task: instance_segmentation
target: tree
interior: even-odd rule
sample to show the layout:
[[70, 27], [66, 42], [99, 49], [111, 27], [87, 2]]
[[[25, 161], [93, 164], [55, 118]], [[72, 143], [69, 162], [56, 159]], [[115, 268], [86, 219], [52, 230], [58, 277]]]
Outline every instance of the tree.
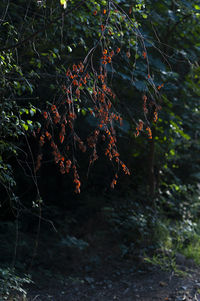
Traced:
[[[96, 128], [88, 138], [88, 145], [92, 151], [90, 157], [89, 164], [91, 164], [98, 158], [96, 148], [96, 143], [100, 134], [105, 142], [105, 152], [109, 159], [114, 160], [117, 166], [122, 168], [126, 174], [130, 174], [126, 166], [119, 158], [119, 154], [116, 145], [116, 139], [114, 127], [114, 123], [118, 122], [122, 123], [122, 117], [116, 111], [115, 107], [118, 102], [116, 96], [109, 86], [116, 72], [114, 66], [118, 67], [117, 60], [123, 61], [125, 56], [125, 62], [128, 67], [130, 64], [130, 55], [134, 56], [134, 66], [139, 53], [147, 63], [147, 72], [149, 67], [145, 44], [143, 38], [136, 20], [132, 13], [132, 9], [130, 6], [129, 13], [131, 17], [116, 3], [103, 1], [99, 3], [92, 1], [87, 2], [83, 1], [77, 4], [71, 1], [72, 8], [66, 12], [62, 12], [62, 17], [50, 14], [49, 20], [43, 29], [37, 25], [41, 21], [37, 13], [36, 18], [38, 19], [36, 26], [31, 11], [32, 9], [37, 11], [34, 1], [27, 12], [26, 19], [37, 27], [33, 34], [29, 34], [29, 26], [25, 37], [20, 38], [16, 43], [11, 43], [1, 48], [1, 51], [16, 49], [23, 52], [24, 57], [31, 55], [30, 64], [37, 68], [36, 72], [32, 69], [27, 68], [26, 72], [31, 79], [25, 79], [32, 95], [36, 84], [40, 90], [37, 80], [41, 76], [39, 71], [42, 67], [40, 62], [47, 59], [48, 76], [51, 72], [52, 66], [57, 59], [61, 61], [65, 58], [64, 54], [61, 60], [60, 52], [66, 50], [71, 54], [72, 48], [68, 45], [64, 45], [64, 41], [61, 41], [61, 49], [54, 48], [46, 52], [42, 50], [45, 46], [41, 44], [41, 51], [38, 53], [33, 39], [38, 38], [52, 26], [53, 30], [57, 30], [57, 23], [64, 22], [62, 18], [67, 15], [76, 10], [77, 14], [69, 21], [73, 23], [73, 33], [68, 38], [68, 44], [73, 44], [75, 48], [79, 44], [86, 55], [84, 61], [77, 63], [77, 58], [81, 50], [75, 51], [72, 64], [71, 69], [59, 62], [60, 68], [56, 65], [54, 70], [60, 75], [62, 82], [60, 81], [57, 89], [61, 91], [61, 85], [64, 95], [57, 100], [58, 105], [52, 103], [54, 101], [48, 101], [51, 108], [50, 112], [43, 110], [43, 115], [47, 122], [41, 132], [40, 137], [40, 147], [44, 144], [45, 139], [50, 141], [53, 151], [55, 162], [60, 164], [60, 169], [62, 173], [68, 172], [72, 164], [73, 169], [76, 192], [80, 192], [80, 182], [76, 166], [75, 150], [76, 144], [85, 152], [86, 147], [75, 131], [74, 123], [77, 114], [85, 114], [89, 113], [97, 119]], [[57, 144], [58, 142], [53, 140], [53, 132], [49, 133], [48, 127], [54, 123], [56, 130], [59, 134], [61, 149]], [[147, 124], [144, 128], [151, 139], [151, 132], [147, 118], [147, 111], [145, 103], [144, 104], [144, 113]], [[83, 23], [87, 21], [95, 30], [94, 32], [85, 27], [80, 28], [78, 18]], [[136, 123], [136, 136], [142, 130], [144, 122], [139, 120], [138, 126]], [[40, 6], [39, 10], [43, 9], [51, 11], [54, 8], [38, 2]], [[19, 81], [15, 81], [18, 90], [17, 93], [22, 95], [20, 81], [23, 79], [19, 78]], [[135, 12], [141, 13], [143, 4], [139, 4], [134, 7]], [[146, 74], [148, 83], [155, 89], [154, 83], [151, 79], [150, 74]], [[40, 152], [37, 158], [36, 171], [39, 167], [42, 156]], [[33, 47], [28, 48], [29, 54], [23, 47], [28, 43], [33, 43]], [[116, 172], [111, 184], [112, 188], [116, 183], [118, 174]], [[126, 43], [128, 35], [130, 40], [122, 54], [121, 47]], [[20, 35], [18, 30], [12, 27], [13, 32], [16, 36]], [[154, 98], [155, 113], [156, 119], [158, 107]], [[61, 36], [65, 35], [67, 26], [63, 26]], [[127, 29], [127, 36], [124, 37], [123, 30]], [[10, 33], [7, 38], [7, 44], [11, 38]], [[25, 131], [30, 127], [24, 123]], [[66, 151], [66, 147], [70, 149], [67, 155]], [[145, 94], [144, 102], [148, 99]], [[140, 43], [139, 49], [136, 40]], [[69, 129], [65, 130], [68, 123]], [[77, 11], [81, 6], [81, 12]], [[64, 80], [64, 72], [67, 76]], [[18, 6], [16, 10], [22, 8]], [[145, 13], [142, 18], [146, 18]], [[127, 17], [128, 23], [125, 20]], [[82, 103], [80, 98], [81, 93]]]

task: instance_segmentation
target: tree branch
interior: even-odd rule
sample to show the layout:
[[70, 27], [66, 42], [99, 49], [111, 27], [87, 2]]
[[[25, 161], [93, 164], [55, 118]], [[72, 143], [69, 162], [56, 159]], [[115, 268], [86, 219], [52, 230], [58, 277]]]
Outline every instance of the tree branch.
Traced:
[[[10, 46], [4, 47], [5, 48], [0, 48], [0, 52], [3, 51], [12, 49], [17, 48], [21, 46], [31, 40], [35, 37], [40, 33], [44, 32], [49, 26], [55, 23], [61, 19], [62, 17], [63, 16], [59, 16], [59, 17], [54, 20], [53, 20], [47, 24], [41, 29], [28, 36], [28, 37], [21, 41], [17, 43]], [[66, 16], [71, 13], [75, 10], [82, 6], [86, 1], [87, 0], [83, 0], [71, 9], [66, 12], [65, 15]]]

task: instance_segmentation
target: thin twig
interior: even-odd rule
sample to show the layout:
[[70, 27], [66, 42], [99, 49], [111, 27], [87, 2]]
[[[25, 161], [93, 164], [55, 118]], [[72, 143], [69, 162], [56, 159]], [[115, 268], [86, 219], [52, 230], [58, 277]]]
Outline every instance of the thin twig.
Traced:
[[[49, 26], [55, 23], [64, 17], [62, 15], [48, 23], [41, 29], [28, 36], [28, 37], [21, 41], [13, 45], [1, 48], [0, 47], [0, 51], [10, 50], [16, 48], [17, 48], [28, 42], [34, 38], [39, 34], [44, 32]], [[83, 0], [71, 9], [66, 12], [65, 15], [66, 16], [73, 12], [75, 10], [82, 6], [86, 1], [87, 0]]]

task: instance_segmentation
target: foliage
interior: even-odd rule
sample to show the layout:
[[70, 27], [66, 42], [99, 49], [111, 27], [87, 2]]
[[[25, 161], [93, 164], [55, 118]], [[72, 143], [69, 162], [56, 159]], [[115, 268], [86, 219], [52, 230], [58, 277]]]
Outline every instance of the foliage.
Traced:
[[183, 276], [183, 277], [187, 275], [188, 274], [184, 271], [183, 271], [177, 266], [176, 261], [174, 256], [167, 256], [163, 254], [159, 254], [161, 255], [155, 255], [152, 257], [146, 257], [144, 258], [145, 262], [149, 263], [153, 265], [158, 266], [163, 270], [165, 271], [172, 272], [177, 276]]
[[88, 243], [82, 240], [83, 239], [78, 239], [75, 237], [69, 236], [69, 234], [66, 238], [62, 238], [61, 242], [59, 243], [62, 245], [72, 248], [78, 248], [79, 250], [83, 250], [88, 247]]
[[10, 300], [11, 297], [13, 301], [14, 300], [18, 300], [18, 298], [22, 296], [24, 298], [25, 298], [27, 293], [25, 289], [23, 288], [24, 284], [28, 284], [32, 282], [29, 275], [25, 275], [22, 277], [17, 275], [14, 269], [7, 268], [3, 269], [1, 267], [0, 272], [0, 277], [1, 283], [0, 292], [0, 296], [2, 299], [3, 300]]
[[[30, 62], [30, 66], [25, 64], [24, 68], [28, 77], [28, 87], [42, 98], [41, 109], [46, 107], [42, 91], [50, 87], [49, 91], [62, 93], [59, 99], [47, 101], [47, 108], [42, 112], [46, 121], [39, 137], [41, 147], [45, 141], [50, 142], [54, 158], [63, 174], [72, 170], [76, 192], [80, 191], [80, 179], [77, 168], [77, 147], [85, 152], [87, 144], [90, 150], [89, 168], [98, 158], [96, 143], [104, 139], [104, 151], [110, 160], [114, 159], [116, 167], [113, 171], [114, 177], [111, 182], [112, 187], [116, 186], [120, 164], [125, 173], [130, 173], [125, 165], [118, 157], [119, 152], [116, 147], [116, 136], [114, 127], [121, 128], [116, 124], [116, 120], [122, 121], [122, 115], [126, 118], [132, 131], [128, 136], [133, 136], [133, 127], [136, 128], [136, 136], [146, 131], [149, 138], [153, 137], [148, 123], [153, 119], [157, 120], [159, 107], [156, 103], [160, 91], [162, 91], [163, 110], [157, 126], [153, 126], [155, 133], [154, 137], [155, 143], [154, 157], [156, 155], [174, 160], [174, 148], [179, 138], [187, 141], [191, 138], [182, 128], [183, 109], [186, 115], [190, 114], [186, 104], [182, 106], [176, 101], [183, 78], [189, 74], [182, 73], [182, 69], [176, 70], [175, 64], [182, 58], [183, 54], [177, 42], [172, 50], [170, 44], [173, 39], [173, 26], [178, 30], [182, 29], [182, 20], [186, 13], [191, 14], [194, 25], [198, 20], [198, 7], [185, 4], [177, 4], [170, 9], [167, 0], [165, 6], [158, 3], [152, 6], [151, 1], [144, 2], [140, 1], [132, 7], [129, 3], [106, 2], [102, 1], [98, 3], [94, 1], [83, 2], [75, 11], [76, 1], [70, 1], [64, 14], [68, 15], [72, 9], [76, 12], [63, 25], [63, 21], [59, 16], [63, 7], [58, 7], [57, 13], [52, 16], [51, 11], [56, 5], [42, 2], [37, 8], [32, 1], [25, 21], [19, 16], [20, 23], [24, 25], [32, 20], [31, 10], [40, 13], [44, 8], [49, 17], [49, 25], [45, 27], [46, 33], [45, 45], [38, 38], [37, 43], [40, 52], [36, 51], [35, 42], [32, 47], [25, 48], [26, 43], [18, 37], [18, 24], [13, 25], [7, 38], [7, 48], [14, 46], [14, 36], [18, 43], [18, 48]], [[80, 126], [76, 126], [75, 121], [77, 117], [85, 116], [80, 122], [87, 128], [90, 113], [93, 126], [91, 135], [82, 139], [79, 134]], [[131, 94], [121, 93], [123, 85], [125, 91], [132, 91], [137, 97], [142, 98], [140, 94], [145, 92], [142, 102], [130, 103]], [[44, 17], [41, 13], [37, 21], [35, 35], [43, 35], [43, 30], [40, 26]], [[160, 158], [159, 166], [154, 167], [162, 174], [175, 171], [165, 163], [163, 172], [160, 167], [162, 160]], [[125, 112], [122, 108], [120, 114], [115, 113], [122, 99], [126, 99]], [[52, 45], [50, 28], [56, 32], [61, 27], [61, 36], [57, 34]], [[188, 42], [186, 41], [183, 65], [188, 66], [187, 55]], [[40, 149], [35, 170], [39, 169], [42, 159], [42, 152]], [[169, 26], [164, 29], [163, 22], [164, 18], [169, 18]], [[149, 182], [148, 186], [155, 186], [155, 174], [151, 174], [153, 184]], [[157, 36], [155, 28], [159, 26], [162, 37]], [[164, 36], [170, 36], [169, 44], [165, 45]], [[26, 26], [26, 35], [31, 37], [29, 26]], [[56, 76], [58, 83], [57, 87], [51, 81]], [[43, 87], [41, 92], [38, 80], [43, 81]], [[193, 29], [193, 37], [198, 30], [198, 25]], [[97, 100], [96, 98], [99, 93], [98, 105], [93, 106]], [[171, 111], [173, 102], [177, 110]], [[20, 80], [16, 84], [20, 92]], [[171, 87], [175, 88], [171, 99]], [[173, 139], [174, 135], [179, 135], [178, 139]], [[183, 31], [183, 37], [189, 34]], [[61, 45], [57, 46], [61, 37]], [[84, 63], [80, 63], [80, 55]], [[24, 127], [26, 130], [28, 125], [24, 123]], [[114, 93], [110, 87], [112, 83]], [[50, 112], [46, 111], [50, 105]], [[152, 22], [152, 27], [147, 25]], [[174, 57], [169, 56], [174, 52]], [[19, 60], [19, 65], [24, 63]], [[71, 31], [67, 30], [71, 25]], [[172, 155], [168, 158], [168, 152]], [[66, 2], [60, 4], [65, 6]], [[17, 13], [19, 8], [15, 7]], [[68, 65], [64, 63], [67, 59]], [[126, 110], [131, 114], [127, 115]], [[87, 22], [87, 27], [83, 24]], [[47, 70], [44, 74], [42, 70]], [[155, 19], [157, 15], [161, 16]], [[188, 55], [189, 59], [190, 49]]]
[[[1, 88], [0, 92], [1, 96], [0, 112], [1, 116], [0, 129], [0, 182], [12, 200], [14, 200], [15, 196], [13, 188], [16, 184], [11, 164], [9, 164], [10, 157], [17, 156], [19, 152], [24, 152], [20, 148], [17, 142], [20, 137], [25, 135], [25, 132], [34, 128], [34, 124], [31, 119], [36, 113], [36, 108], [31, 103], [22, 106], [18, 104], [17, 98], [25, 93], [32, 93], [32, 88], [30, 84], [23, 74], [21, 68], [16, 62], [13, 54], [11, 51], [5, 52], [3, 51], [0, 56], [0, 66], [1, 78], [0, 80]], [[8, 28], [8, 37], [16, 34], [14, 27], [5, 22], [2, 26]]]

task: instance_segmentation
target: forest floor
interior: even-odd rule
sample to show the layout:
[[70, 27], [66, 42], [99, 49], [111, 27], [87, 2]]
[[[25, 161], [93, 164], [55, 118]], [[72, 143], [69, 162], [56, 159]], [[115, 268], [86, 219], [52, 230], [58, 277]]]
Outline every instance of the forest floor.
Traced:
[[[140, 250], [135, 250], [134, 254], [128, 254], [127, 258], [122, 258], [119, 243], [115, 238], [104, 234], [100, 240], [100, 234], [86, 239], [83, 237], [84, 240], [90, 242], [89, 246], [84, 249], [70, 248], [66, 246], [65, 240], [59, 240], [55, 234], [44, 231], [40, 236], [39, 242], [37, 246], [37, 255], [33, 258], [31, 270], [30, 265], [31, 254], [34, 253], [35, 235], [31, 238], [30, 234], [19, 233], [19, 241], [17, 249], [17, 263], [23, 264], [26, 269], [32, 276], [33, 284], [27, 286], [27, 298], [23, 299], [9, 299], [9, 301], [17, 300], [38, 301], [125, 301], [200, 301], [200, 268], [194, 265], [194, 263], [180, 255], [177, 257], [164, 256], [164, 266], [150, 263], [145, 259], [145, 253]], [[0, 258], [6, 258], [8, 255], [8, 249], [5, 245], [0, 252]], [[5, 235], [13, 240], [12, 236]], [[162, 270], [163, 266], [168, 270]], [[177, 262], [172, 261], [176, 258]]]
[[109, 301], [113, 300], [130, 301], [159, 301], [179, 301], [200, 300], [200, 274], [198, 270], [189, 271], [183, 276], [177, 275], [173, 272], [166, 272], [157, 267], [148, 265], [139, 269], [136, 263], [137, 268], [135, 268], [133, 262], [127, 261], [126, 262], [116, 263], [111, 263], [100, 267], [96, 270], [79, 273], [79, 275], [70, 276], [65, 274], [64, 265], [62, 272], [51, 277], [43, 273], [38, 271], [37, 275], [37, 279], [34, 286], [29, 289], [28, 300], [33, 301], [45, 301], [49, 300], [56, 301]]
[[124, 259], [114, 258], [107, 253], [104, 256], [92, 255], [85, 265], [76, 253], [69, 261], [58, 253], [52, 262], [52, 266], [46, 265], [46, 269], [42, 264], [33, 268], [32, 272], [34, 283], [28, 290], [28, 301], [110, 301], [114, 300], [127, 301], [189, 301], [200, 301], [200, 273], [199, 268], [187, 266], [187, 261], [182, 265], [174, 265], [175, 269], [164, 271], [158, 266], [148, 263], [141, 257], [130, 259]]
[[28, 301], [108, 301], [114, 300], [119, 301], [192, 301], [200, 301], [200, 269], [192, 262], [180, 254], [175, 254], [175, 256], [159, 254], [157, 258], [163, 258], [163, 265], [157, 265], [150, 263], [145, 259], [146, 255], [143, 251], [135, 249], [134, 254], [130, 252], [125, 258], [122, 258], [119, 246], [119, 241], [104, 232], [101, 239], [99, 233], [87, 237], [83, 237], [84, 241], [89, 241], [89, 246], [84, 250], [70, 249], [66, 247], [65, 240], [62, 244], [51, 235], [41, 237], [38, 247], [38, 255], [33, 262], [33, 266], [30, 272], [35, 283], [28, 288]]

